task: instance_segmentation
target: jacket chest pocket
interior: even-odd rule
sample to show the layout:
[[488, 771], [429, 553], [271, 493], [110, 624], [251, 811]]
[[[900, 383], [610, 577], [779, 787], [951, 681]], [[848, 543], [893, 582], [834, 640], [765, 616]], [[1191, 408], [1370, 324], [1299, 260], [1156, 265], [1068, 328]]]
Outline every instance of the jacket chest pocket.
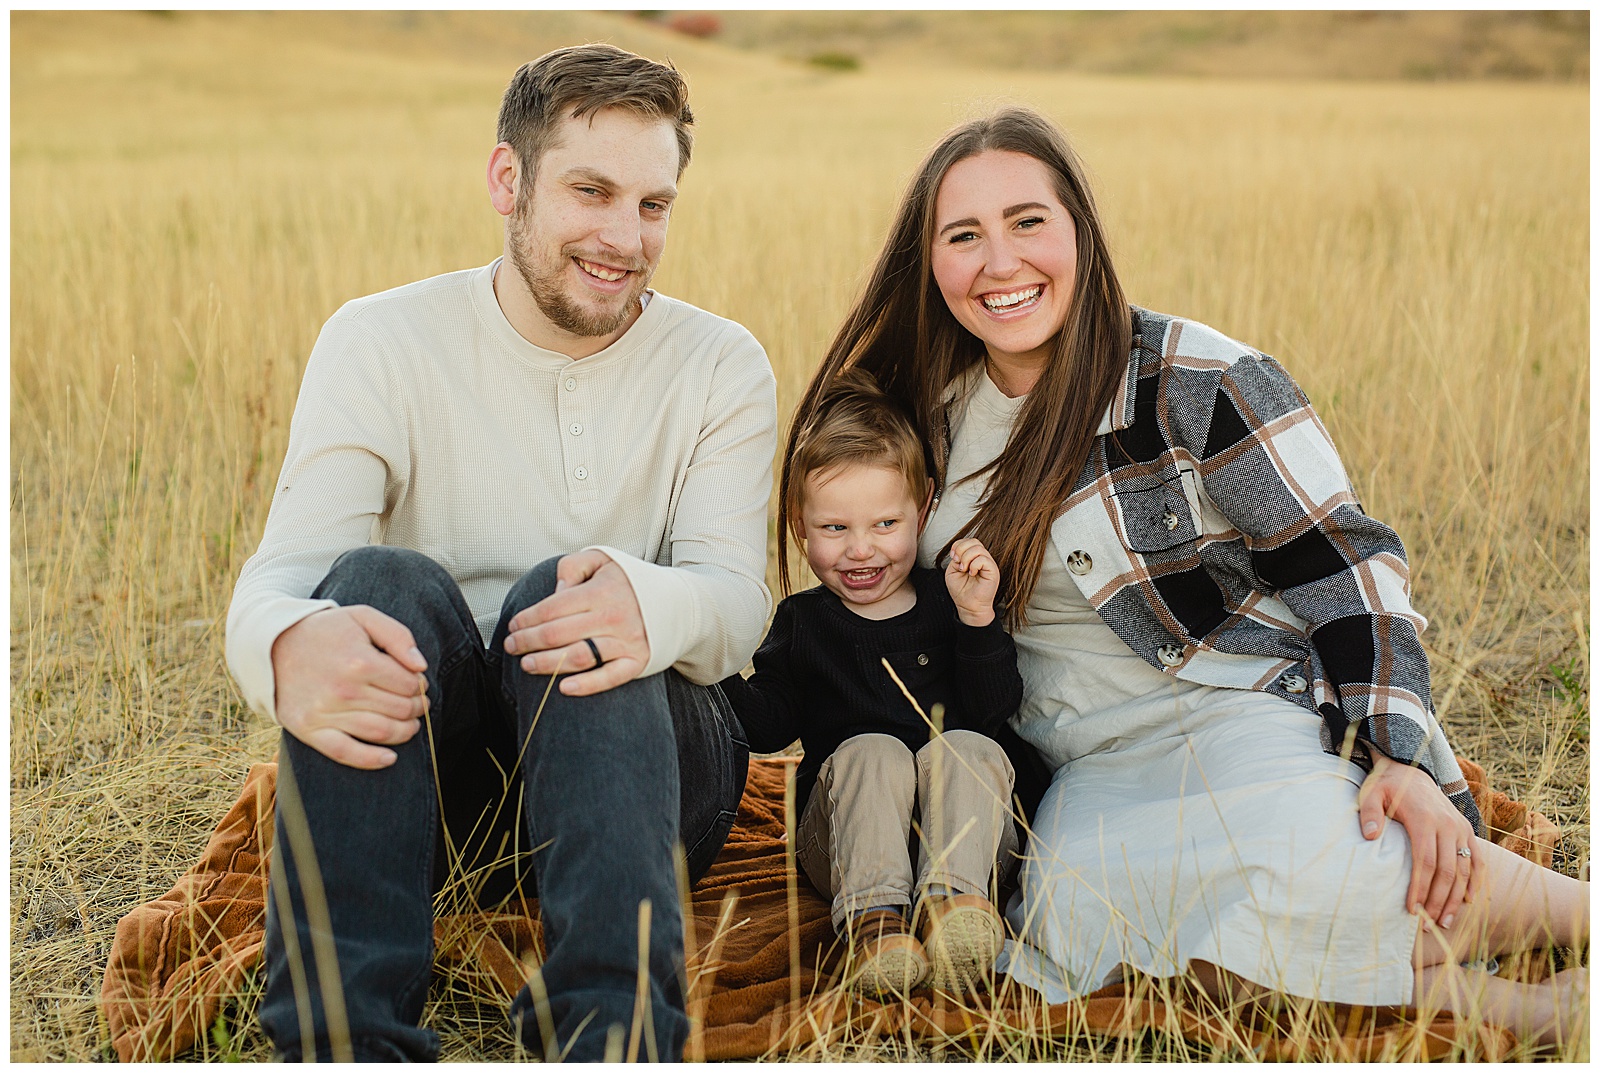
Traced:
[[[953, 687], [955, 655], [953, 642], [910, 651], [890, 653], [884, 656], [896, 675], [924, 714], [932, 720], [934, 704], [942, 705], [945, 710], [944, 725], [949, 726], [950, 720], [956, 713]], [[900, 689], [879, 664], [879, 669], [889, 696], [890, 710], [903, 710], [914, 720], [920, 720]]]
[[1166, 482], [1157, 477], [1144, 477], [1114, 483], [1111, 500], [1120, 523], [1123, 541], [1130, 550], [1143, 554], [1159, 553], [1195, 542], [1198, 537], [1194, 513], [1179, 476], [1175, 475]]

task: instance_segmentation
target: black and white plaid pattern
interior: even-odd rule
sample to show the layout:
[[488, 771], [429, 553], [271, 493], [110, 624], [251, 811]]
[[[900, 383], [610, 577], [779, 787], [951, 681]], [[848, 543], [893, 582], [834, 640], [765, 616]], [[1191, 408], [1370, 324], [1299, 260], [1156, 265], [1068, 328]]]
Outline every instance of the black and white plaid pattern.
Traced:
[[[1134, 345], [1123, 389], [1103, 420], [1087, 465], [1051, 536], [1084, 596], [1126, 645], [1160, 670], [1199, 684], [1269, 692], [1321, 714], [1325, 749], [1349, 749], [1347, 730], [1395, 760], [1417, 764], [1429, 773], [1480, 834], [1485, 830], [1458, 765], [1431, 708], [1428, 665], [1417, 635], [1427, 622], [1411, 608], [1406, 555], [1396, 532], [1362, 513], [1331, 439], [1298, 386], [1273, 359], [1197, 323], [1134, 308]], [[964, 382], [951, 395], [965, 398]]]

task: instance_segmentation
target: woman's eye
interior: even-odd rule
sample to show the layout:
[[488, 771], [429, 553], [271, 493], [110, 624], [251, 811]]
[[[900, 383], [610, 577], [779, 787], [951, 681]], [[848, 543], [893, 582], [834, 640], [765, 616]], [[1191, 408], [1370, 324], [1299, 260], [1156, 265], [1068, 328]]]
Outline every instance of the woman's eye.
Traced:
[[1033, 229], [1041, 225], [1046, 222], [1043, 218], [1037, 217], [1030, 217], [1020, 220], [1016, 226], [1020, 229]]
[[976, 233], [970, 232], [960, 232], [953, 235], [948, 240], [950, 244], [961, 244], [977, 239]]

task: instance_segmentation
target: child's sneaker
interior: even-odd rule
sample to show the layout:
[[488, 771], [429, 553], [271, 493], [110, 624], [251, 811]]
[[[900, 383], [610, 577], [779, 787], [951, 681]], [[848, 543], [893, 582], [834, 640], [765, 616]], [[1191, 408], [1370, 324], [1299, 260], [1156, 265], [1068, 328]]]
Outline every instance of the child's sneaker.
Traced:
[[977, 989], [981, 982], [992, 974], [993, 966], [1004, 945], [1004, 929], [1000, 916], [988, 899], [976, 894], [927, 895], [918, 907], [919, 933], [932, 966], [931, 986], [936, 989], [954, 992]]
[[855, 967], [848, 986], [875, 994], [907, 994], [926, 980], [929, 966], [926, 954], [901, 913], [888, 907], [862, 912], [850, 925]]

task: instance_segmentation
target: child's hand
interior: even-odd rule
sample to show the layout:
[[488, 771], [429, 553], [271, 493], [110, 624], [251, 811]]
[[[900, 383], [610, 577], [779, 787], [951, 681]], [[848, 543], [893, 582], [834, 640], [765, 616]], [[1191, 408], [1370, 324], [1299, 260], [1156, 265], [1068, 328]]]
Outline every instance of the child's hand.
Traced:
[[987, 626], [994, 618], [993, 602], [999, 586], [999, 572], [996, 562], [977, 538], [965, 538], [956, 542], [951, 549], [951, 559], [945, 571], [946, 585], [956, 605], [960, 621], [971, 626]]

